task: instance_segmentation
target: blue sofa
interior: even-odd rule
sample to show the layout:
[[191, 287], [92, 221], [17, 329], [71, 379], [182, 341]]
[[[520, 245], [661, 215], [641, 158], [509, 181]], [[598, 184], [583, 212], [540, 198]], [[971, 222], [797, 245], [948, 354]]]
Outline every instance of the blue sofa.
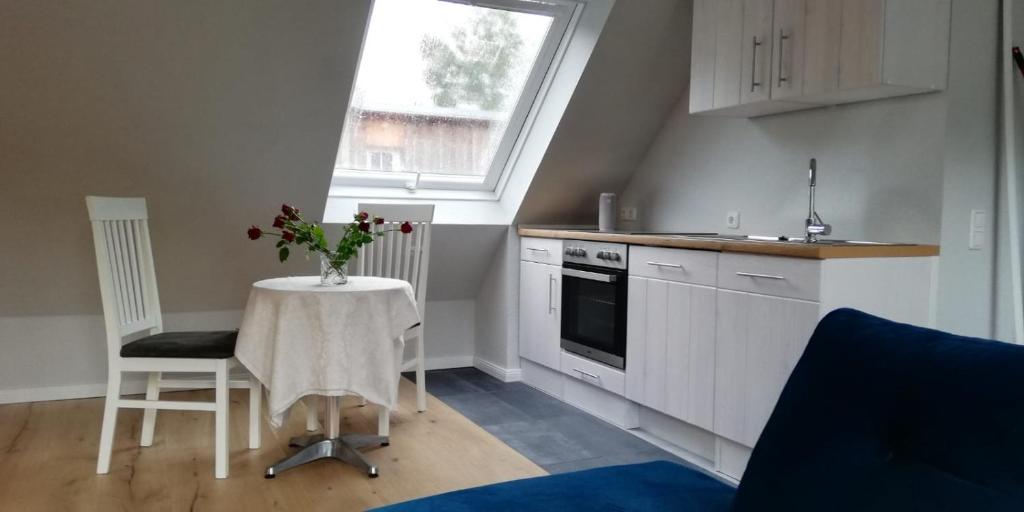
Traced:
[[892, 322], [850, 309], [832, 311], [821, 321], [787, 384], [755, 448], [738, 490], [693, 469], [665, 461], [605, 468], [508, 482], [439, 495], [377, 509], [381, 512], [460, 511], [550, 511], [813, 512], [879, 511], [920, 512], [969, 511], [1024, 512], [1024, 347], [986, 340], [968, 338]]

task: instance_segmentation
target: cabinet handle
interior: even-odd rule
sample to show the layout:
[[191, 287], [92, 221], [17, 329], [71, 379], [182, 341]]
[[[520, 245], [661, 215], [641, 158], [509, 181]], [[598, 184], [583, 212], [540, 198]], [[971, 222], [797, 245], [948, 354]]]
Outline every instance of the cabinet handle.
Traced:
[[683, 269], [683, 266], [680, 264], [674, 264], [648, 261], [647, 264], [651, 266], [660, 267], [674, 268], [679, 269]]
[[790, 36], [786, 34], [784, 30], [780, 28], [779, 35], [779, 49], [777, 81], [777, 86], [782, 87], [783, 83], [788, 82], [788, 78], [783, 76], [783, 59], [785, 54], [784, 47], [785, 42], [790, 39]]
[[736, 275], [739, 276], [753, 278], [759, 278], [777, 280], [783, 280], [787, 279], [783, 276], [763, 274], [742, 272], [736, 272]]
[[753, 37], [753, 51], [751, 69], [752, 67], [751, 86], [750, 91], [751, 93], [755, 92], [756, 88], [762, 86], [762, 84], [756, 80], [758, 48], [762, 45], [755, 34]]
[[575, 368], [572, 370], [581, 374], [581, 376], [587, 376], [597, 381], [600, 381], [600, 377], [594, 374]]
[[538, 248], [527, 247], [527, 251], [528, 250], [536, 252], [544, 252], [546, 253], [550, 251], [548, 249]]
[[548, 291], [548, 314], [550, 314], [554, 311], [553, 296], [553, 285], [555, 281], [555, 277], [549, 274]]

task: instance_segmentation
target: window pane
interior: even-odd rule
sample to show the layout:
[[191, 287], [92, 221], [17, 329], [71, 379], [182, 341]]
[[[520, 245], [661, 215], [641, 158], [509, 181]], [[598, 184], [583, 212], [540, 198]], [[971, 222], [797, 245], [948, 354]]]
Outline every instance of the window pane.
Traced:
[[485, 177], [488, 172], [553, 19], [547, 16], [430, 0], [376, 0], [342, 135], [336, 168], [350, 170], [386, 171]]

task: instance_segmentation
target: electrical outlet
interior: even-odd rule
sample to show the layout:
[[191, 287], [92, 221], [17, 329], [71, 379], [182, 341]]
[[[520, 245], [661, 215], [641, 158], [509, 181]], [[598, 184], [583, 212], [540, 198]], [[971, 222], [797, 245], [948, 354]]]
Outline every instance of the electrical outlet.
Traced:
[[740, 226], [740, 211], [728, 211], [726, 217], [726, 224], [728, 228], [733, 229], [738, 229]]
[[629, 221], [637, 221], [637, 207], [622, 207], [620, 210], [620, 220]]

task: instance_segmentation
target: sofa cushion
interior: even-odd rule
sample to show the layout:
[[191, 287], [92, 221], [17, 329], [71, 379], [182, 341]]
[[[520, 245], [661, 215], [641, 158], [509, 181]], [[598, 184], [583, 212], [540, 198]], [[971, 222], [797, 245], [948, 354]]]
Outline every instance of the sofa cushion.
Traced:
[[1024, 347], [987, 340], [968, 338], [884, 320], [851, 309], [833, 311], [821, 321], [785, 388], [754, 450], [736, 496], [735, 512], [762, 511], [1024, 511]]
[[519, 480], [447, 493], [375, 509], [378, 512], [495, 512], [550, 511], [554, 512], [597, 511], [622, 511], [727, 512], [735, 491], [732, 487], [700, 472], [672, 462], [657, 461], [647, 463], [606, 467], [576, 472]]
[[145, 337], [121, 346], [120, 356], [128, 358], [139, 357], [221, 359], [233, 357], [238, 331], [204, 331], [202, 332], [167, 332]]

